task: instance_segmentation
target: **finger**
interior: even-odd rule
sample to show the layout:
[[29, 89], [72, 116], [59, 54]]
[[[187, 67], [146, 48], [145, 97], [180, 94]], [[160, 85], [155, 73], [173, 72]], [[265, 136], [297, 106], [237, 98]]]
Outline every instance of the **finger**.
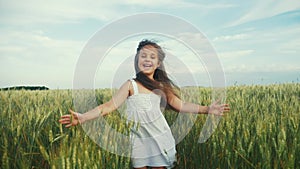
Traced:
[[228, 107], [223, 108], [228, 111], [231, 109]]
[[64, 119], [58, 121], [62, 124], [69, 124], [70, 122], [70, 120]]
[[72, 118], [69, 116], [65, 116], [63, 117], [62, 117], [58, 120], [70, 120]]
[[71, 124], [71, 122], [69, 121], [61, 121], [60, 123], [63, 125]]
[[62, 122], [70, 121], [70, 118], [66, 117], [67, 118], [63, 118], [59, 119], [60, 124]]
[[224, 111], [229, 111], [230, 109], [230, 107], [226, 106], [224, 107], [223, 108]]
[[228, 110], [224, 110], [223, 113], [228, 113], [230, 111]]
[[223, 106], [225, 105], [221, 106], [221, 108], [228, 109], [230, 107], [226, 106]]
[[75, 113], [76, 115], [76, 112], [70, 109], [69, 108], [69, 112], [74, 115]]
[[68, 125], [72, 123], [69, 122], [64, 122], [60, 124], [64, 125]]
[[70, 112], [72, 116], [70, 117], [73, 118], [78, 119], [79, 116], [78, 113], [70, 109], [69, 108], [69, 112]]
[[222, 104], [221, 107], [228, 108], [229, 108], [229, 105], [227, 104]]
[[69, 124], [64, 127], [68, 128], [72, 126], [71, 122], [70, 124]]
[[71, 116], [72, 115], [69, 114], [61, 116], [62, 119], [66, 118], [70, 118]]
[[228, 109], [230, 108], [222, 107], [219, 109], [223, 112], [230, 110]]
[[227, 104], [220, 104], [221, 107], [229, 107], [229, 105]]

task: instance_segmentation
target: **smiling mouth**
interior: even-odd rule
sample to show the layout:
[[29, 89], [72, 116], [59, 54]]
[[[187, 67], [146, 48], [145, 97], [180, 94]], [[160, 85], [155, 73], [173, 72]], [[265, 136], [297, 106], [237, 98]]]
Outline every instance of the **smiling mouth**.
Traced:
[[150, 64], [143, 64], [143, 67], [146, 68], [150, 68], [154, 65]]

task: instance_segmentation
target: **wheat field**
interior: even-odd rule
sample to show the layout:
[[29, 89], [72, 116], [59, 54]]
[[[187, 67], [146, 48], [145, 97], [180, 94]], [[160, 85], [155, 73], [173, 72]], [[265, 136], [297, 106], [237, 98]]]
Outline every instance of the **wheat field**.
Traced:
[[[290, 83], [288, 84], [278, 84], [262, 86], [257, 85], [241, 86], [231, 86], [226, 89], [226, 101], [230, 106], [232, 111], [222, 118], [216, 130], [205, 143], [198, 143], [199, 135], [206, 119], [206, 115], [198, 115], [193, 127], [182, 141], [177, 144], [177, 157], [178, 161], [176, 169], [222, 168], [300, 168], [300, 83]], [[68, 113], [68, 108], [74, 108], [72, 97], [72, 90], [22, 91], [0, 91], [0, 131], [0, 168], [6, 169], [11, 168], [39, 168], [74, 169], [79, 168], [116, 169], [131, 168], [130, 158], [116, 155], [105, 150], [100, 147], [88, 137], [79, 125], [68, 130], [58, 123], [59, 116]], [[200, 95], [191, 97], [193, 91], [188, 88], [182, 90], [184, 97], [190, 98], [194, 101], [204, 105], [209, 104], [211, 99], [211, 88], [196, 88]], [[109, 124], [121, 130], [125, 128], [123, 121], [116, 111], [105, 117]], [[108, 89], [97, 89], [96, 94], [96, 99], [99, 104], [109, 100], [112, 92]], [[169, 110], [164, 113], [167, 120], [171, 125], [178, 115], [176, 112]]]

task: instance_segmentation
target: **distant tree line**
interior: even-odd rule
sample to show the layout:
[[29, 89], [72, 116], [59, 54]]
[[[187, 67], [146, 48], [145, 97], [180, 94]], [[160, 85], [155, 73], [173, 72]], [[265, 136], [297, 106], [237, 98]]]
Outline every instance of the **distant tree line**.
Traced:
[[49, 90], [49, 88], [44, 86], [15, 86], [11, 87], [1, 88], [0, 90], [4, 91], [11, 90]]

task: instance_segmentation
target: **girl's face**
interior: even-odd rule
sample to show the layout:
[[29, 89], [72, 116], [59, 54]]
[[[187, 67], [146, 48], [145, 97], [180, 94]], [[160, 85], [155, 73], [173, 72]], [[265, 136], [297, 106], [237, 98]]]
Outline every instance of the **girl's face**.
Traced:
[[140, 50], [138, 58], [138, 66], [140, 70], [141, 71], [150, 78], [153, 79], [153, 76], [154, 72], [159, 65], [160, 65], [158, 55], [157, 49], [155, 48], [150, 45], [146, 45]]

